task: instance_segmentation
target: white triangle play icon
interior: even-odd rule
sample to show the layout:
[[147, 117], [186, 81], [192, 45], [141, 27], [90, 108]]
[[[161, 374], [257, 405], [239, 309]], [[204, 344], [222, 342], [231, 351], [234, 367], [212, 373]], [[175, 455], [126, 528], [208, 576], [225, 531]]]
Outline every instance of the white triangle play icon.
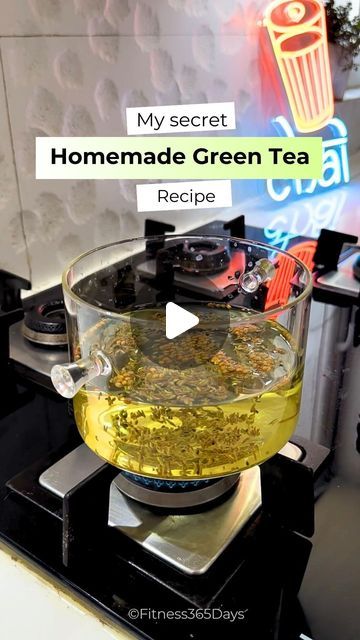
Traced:
[[170, 339], [170, 340], [178, 336], [192, 328], [199, 323], [199, 318], [195, 315], [186, 310], [174, 303], [170, 302], [166, 304], [166, 338]]

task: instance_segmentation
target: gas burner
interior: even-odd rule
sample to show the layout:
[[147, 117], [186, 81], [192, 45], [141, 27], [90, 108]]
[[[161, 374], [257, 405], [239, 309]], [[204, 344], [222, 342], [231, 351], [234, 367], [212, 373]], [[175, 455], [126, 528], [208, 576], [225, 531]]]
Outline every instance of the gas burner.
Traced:
[[26, 313], [23, 324], [23, 334], [26, 339], [37, 345], [54, 347], [55, 346], [62, 347], [67, 345], [67, 338], [65, 317], [64, 304], [63, 300], [54, 300], [35, 306], [33, 309]]
[[228, 497], [229, 492], [234, 489], [239, 479], [239, 474], [212, 479], [189, 481], [177, 481], [153, 479], [123, 471], [115, 478], [114, 482], [118, 489], [126, 496], [144, 504], [156, 508], [182, 512], [195, 507], [207, 508], [222, 499]]
[[185, 272], [194, 274], [215, 273], [226, 269], [230, 262], [230, 255], [228, 247], [222, 243], [204, 238], [202, 241], [194, 241], [188, 240], [183, 243], [179, 259], [180, 266]]

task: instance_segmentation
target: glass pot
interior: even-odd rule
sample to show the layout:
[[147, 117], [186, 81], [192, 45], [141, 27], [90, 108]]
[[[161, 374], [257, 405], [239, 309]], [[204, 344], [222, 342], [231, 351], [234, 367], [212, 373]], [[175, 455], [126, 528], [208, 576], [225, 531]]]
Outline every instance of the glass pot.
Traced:
[[[308, 268], [290, 253], [259, 243], [227, 237], [169, 236], [134, 239], [105, 246], [86, 253], [73, 261], [63, 274], [63, 290], [66, 309], [71, 363], [52, 369], [53, 385], [62, 396], [73, 397], [76, 424], [85, 442], [97, 455], [121, 469], [144, 476], [177, 480], [193, 480], [233, 474], [266, 460], [281, 449], [294, 431], [299, 413], [312, 280]], [[174, 338], [174, 332], [181, 332], [184, 312], [190, 313], [197, 324]]]

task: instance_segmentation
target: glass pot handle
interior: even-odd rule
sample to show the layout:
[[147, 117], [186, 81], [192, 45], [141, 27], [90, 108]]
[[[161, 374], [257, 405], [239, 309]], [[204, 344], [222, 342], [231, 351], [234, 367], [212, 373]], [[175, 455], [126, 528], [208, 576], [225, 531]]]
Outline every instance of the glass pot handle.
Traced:
[[99, 376], [107, 376], [111, 373], [112, 369], [111, 363], [108, 357], [100, 350], [95, 350], [86, 358], [79, 359], [75, 362], [61, 365], [55, 365], [51, 371], [51, 380], [57, 392], [62, 396], [66, 398], [73, 398], [80, 389], [87, 383]]
[[262, 259], [258, 260], [252, 270], [241, 275], [238, 282], [239, 290], [241, 289], [247, 293], [254, 293], [258, 290], [260, 285], [270, 281], [275, 276], [276, 268], [274, 264], [269, 260], [263, 257]]

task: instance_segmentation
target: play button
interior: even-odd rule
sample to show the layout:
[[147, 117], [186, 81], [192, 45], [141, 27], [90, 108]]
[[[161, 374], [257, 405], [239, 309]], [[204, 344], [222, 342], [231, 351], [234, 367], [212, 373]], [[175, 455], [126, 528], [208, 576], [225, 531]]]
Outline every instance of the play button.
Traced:
[[141, 361], [141, 355], [150, 360], [153, 364], [162, 368], [177, 369], [187, 369], [197, 367], [208, 363], [223, 347], [228, 337], [230, 320], [230, 311], [227, 305], [210, 301], [184, 301], [180, 299], [176, 303], [172, 301], [145, 305], [130, 314], [130, 323], [132, 334], [132, 338], [136, 345], [136, 351]]
[[199, 324], [199, 317], [193, 313], [190, 312], [178, 305], [172, 302], [168, 302], [166, 305], [166, 338], [171, 340], [191, 329]]
[[[203, 277], [193, 282], [191, 278], [190, 284], [195, 287], [195, 292], [189, 291], [189, 295], [181, 289], [165, 287], [159, 290], [152, 286], [152, 282], [142, 284], [137, 291], [136, 299], [137, 305], [130, 313], [131, 342], [127, 341], [131, 349], [135, 345], [134, 356], [142, 372], [149, 366], [179, 370], [184, 370], [208, 364], [212, 359], [224, 346], [228, 338], [232, 311], [230, 304], [216, 297], [218, 291], [213, 282]], [[203, 294], [198, 289], [200, 284], [203, 289]], [[211, 295], [207, 295], [208, 289]]]

